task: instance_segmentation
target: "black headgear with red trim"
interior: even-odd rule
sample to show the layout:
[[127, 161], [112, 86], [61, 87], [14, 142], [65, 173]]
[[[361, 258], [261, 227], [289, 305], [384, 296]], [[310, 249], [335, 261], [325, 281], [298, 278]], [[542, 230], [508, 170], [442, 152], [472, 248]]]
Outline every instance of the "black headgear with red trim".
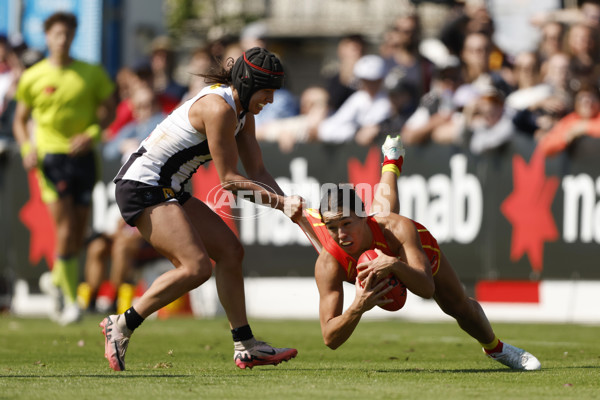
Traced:
[[244, 110], [248, 111], [250, 99], [254, 93], [262, 89], [278, 89], [282, 87], [284, 76], [283, 68], [279, 59], [274, 55], [263, 48], [255, 47], [244, 52], [236, 61], [232, 69], [232, 80], [234, 88], [237, 90], [241, 104]]

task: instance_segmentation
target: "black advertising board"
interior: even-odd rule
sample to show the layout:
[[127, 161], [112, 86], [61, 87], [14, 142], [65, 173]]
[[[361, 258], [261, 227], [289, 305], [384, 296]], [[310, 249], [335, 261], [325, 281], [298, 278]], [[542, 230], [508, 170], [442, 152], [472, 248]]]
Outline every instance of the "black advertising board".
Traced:
[[[597, 160], [600, 153], [600, 140], [585, 138], [579, 140], [566, 153], [546, 160], [533, 154], [534, 143], [517, 135], [513, 141], [496, 153], [476, 157], [456, 147], [429, 144], [408, 148], [399, 186], [401, 213], [422, 223], [430, 229], [463, 281], [470, 283], [480, 280], [575, 279], [600, 280], [600, 270], [595, 264], [600, 255], [600, 166]], [[237, 234], [245, 248], [244, 272], [248, 276], [312, 276], [316, 253], [299, 228], [287, 220], [282, 213], [243, 200], [215, 196], [219, 183], [214, 166], [210, 163], [199, 169], [191, 183], [192, 194], [215, 207]], [[44, 221], [43, 205], [34, 199], [34, 184], [21, 168], [19, 155], [14, 150], [3, 159], [0, 175], [3, 235], [1, 239], [0, 275], [4, 280], [27, 279], [35, 288], [39, 274], [45, 270], [52, 254], [52, 231]], [[364, 187], [378, 182], [382, 158], [379, 147], [361, 147], [354, 144], [333, 145], [313, 144], [299, 145], [289, 154], [282, 154], [274, 144], [262, 143], [261, 147], [267, 168], [286, 192], [302, 195], [312, 206], [317, 206], [321, 188], [328, 183], [350, 183]], [[104, 165], [104, 179], [96, 188], [92, 225], [97, 230], [104, 230], [118, 216], [111, 181], [119, 166], [118, 162]]]

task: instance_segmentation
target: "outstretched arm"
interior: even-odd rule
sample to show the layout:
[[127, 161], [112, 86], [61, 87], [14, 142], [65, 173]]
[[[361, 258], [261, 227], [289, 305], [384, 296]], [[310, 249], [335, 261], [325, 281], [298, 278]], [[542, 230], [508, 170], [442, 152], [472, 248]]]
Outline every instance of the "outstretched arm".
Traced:
[[[252, 115], [247, 117], [248, 123], [239, 134], [240, 138], [236, 139], [235, 132], [237, 118], [232, 108], [222, 99], [210, 95], [198, 100], [190, 109], [190, 121], [196, 130], [206, 133], [211, 155], [223, 188], [237, 194], [242, 190], [252, 194], [249, 200], [283, 211], [292, 219], [297, 218], [301, 215], [301, 203], [295, 198], [285, 197], [279, 187], [264, 167], [261, 152], [254, 136], [254, 127]], [[248, 177], [241, 174], [237, 168], [240, 157], [240, 151]]]
[[371, 273], [366, 279], [364, 288], [356, 281], [356, 295], [354, 301], [347, 310], [343, 311], [343, 287], [344, 275], [333, 256], [326, 252], [322, 252], [317, 261], [315, 269], [315, 276], [320, 296], [319, 315], [323, 339], [326, 345], [332, 349], [336, 349], [349, 339], [364, 313], [377, 305], [382, 305], [393, 301], [382, 297], [392, 289], [391, 285], [385, 288], [387, 281], [383, 281], [376, 284], [375, 275]]
[[286, 196], [273, 177], [267, 170], [264, 164], [261, 150], [256, 138], [254, 120], [253, 116], [246, 116], [247, 121], [243, 130], [236, 137], [237, 148], [244, 168], [249, 178], [265, 185], [268, 190], [278, 195], [282, 201], [282, 211], [294, 221], [298, 221], [302, 216], [302, 199], [298, 196]]
[[424, 298], [432, 298], [435, 288], [429, 261], [422, 247], [419, 235], [413, 222], [409, 219], [396, 214], [392, 214], [385, 218], [386, 237], [390, 244], [397, 242], [391, 248], [398, 247], [399, 251], [399, 257], [391, 257], [376, 249], [378, 256], [375, 260], [358, 265], [358, 279], [365, 280], [369, 273], [374, 273], [377, 281], [386, 277], [392, 272], [412, 293]]

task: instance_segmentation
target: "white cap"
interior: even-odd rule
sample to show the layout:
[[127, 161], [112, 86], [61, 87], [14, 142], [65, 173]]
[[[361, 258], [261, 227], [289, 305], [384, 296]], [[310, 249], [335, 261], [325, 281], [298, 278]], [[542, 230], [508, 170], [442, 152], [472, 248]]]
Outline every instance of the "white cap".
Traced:
[[377, 80], [385, 78], [385, 63], [382, 57], [375, 55], [367, 55], [360, 58], [356, 63], [353, 70], [355, 77], [359, 79], [370, 80]]

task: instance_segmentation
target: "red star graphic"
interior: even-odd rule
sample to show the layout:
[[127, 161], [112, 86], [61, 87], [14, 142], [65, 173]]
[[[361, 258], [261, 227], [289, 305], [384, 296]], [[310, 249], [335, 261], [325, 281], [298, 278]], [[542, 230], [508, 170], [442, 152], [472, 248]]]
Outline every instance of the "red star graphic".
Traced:
[[513, 177], [514, 187], [513, 191], [504, 201], [501, 206], [501, 211], [513, 226], [513, 231], [511, 243], [511, 261], [518, 261], [526, 252], [534, 272], [541, 272], [543, 268], [543, 249], [545, 241], [555, 241], [559, 236], [551, 210], [551, 206], [560, 181], [555, 177], [546, 178], [544, 158], [540, 153], [535, 153], [532, 157], [529, 165], [518, 155], [513, 156]]
[[32, 265], [37, 265], [43, 256], [51, 269], [54, 259], [56, 241], [54, 223], [47, 207], [42, 201], [36, 173], [33, 171], [28, 172], [28, 181], [30, 197], [27, 203], [21, 209], [19, 213], [19, 218], [29, 230], [31, 236], [30, 241], [29, 260]]
[[365, 198], [366, 193], [362, 191], [357, 192], [362, 199], [365, 205], [367, 212], [370, 208], [374, 194], [375, 185], [379, 183], [381, 172], [381, 155], [380, 151], [377, 147], [373, 146], [369, 151], [365, 160], [364, 164], [355, 158], [350, 159], [348, 162], [348, 176], [349, 182], [356, 186], [359, 184], [369, 184], [372, 190], [369, 197]]
[[[216, 168], [212, 162], [206, 167], [200, 167], [192, 177], [193, 196], [203, 201], [224, 220], [231, 230], [238, 236], [238, 231], [233, 219], [226, 217], [231, 214], [231, 207], [226, 205], [220, 207], [215, 209], [210, 199], [207, 198], [209, 195], [214, 198], [218, 196], [224, 189], [220, 188], [220, 180]], [[219, 189], [211, 191], [214, 187]]]

